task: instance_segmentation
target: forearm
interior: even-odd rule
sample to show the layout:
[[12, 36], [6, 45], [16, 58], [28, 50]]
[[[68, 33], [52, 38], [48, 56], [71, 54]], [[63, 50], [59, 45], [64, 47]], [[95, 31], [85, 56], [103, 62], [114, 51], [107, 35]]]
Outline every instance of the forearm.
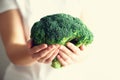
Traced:
[[27, 65], [32, 63], [36, 61], [34, 60], [33, 60], [28, 51], [27, 46], [27, 40], [29, 40], [25, 38], [24, 27], [22, 19], [18, 10], [11, 10], [6, 12], [5, 12], [1, 14], [0, 15], [0, 32], [2, 40], [4, 44], [4, 46], [6, 50], [8, 56], [12, 63], [13, 62], [14, 64], [21, 65]]
[[36, 60], [32, 58], [31, 53], [30, 55], [29, 49], [28, 49], [26, 44], [13, 44], [4, 48], [6, 48], [6, 50], [8, 57], [13, 64], [20, 65], [28, 65], [33, 63], [37, 61]]

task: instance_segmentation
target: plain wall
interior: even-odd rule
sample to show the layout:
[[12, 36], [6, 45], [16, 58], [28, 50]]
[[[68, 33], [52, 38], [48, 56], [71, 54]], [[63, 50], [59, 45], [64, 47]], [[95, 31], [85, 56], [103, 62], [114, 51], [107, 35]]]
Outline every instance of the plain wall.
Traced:
[[[81, 76], [79, 80], [120, 80], [120, 1], [118, 0], [84, 0], [86, 4], [87, 5], [85, 5], [88, 10], [88, 14], [90, 14], [91, 15], [92, 23], [89, 23], [93, 25], [89, 27], [91, 28], [94, 33], [94, 40], [92, 45], [93, 48], [86, 52], [90, 54], [89, 55], [87, 59], [84, 63], [81, 64], [80, 70], [82, 75]], [[92, 47], [89, 47], [86, 48], [91, 48]]]

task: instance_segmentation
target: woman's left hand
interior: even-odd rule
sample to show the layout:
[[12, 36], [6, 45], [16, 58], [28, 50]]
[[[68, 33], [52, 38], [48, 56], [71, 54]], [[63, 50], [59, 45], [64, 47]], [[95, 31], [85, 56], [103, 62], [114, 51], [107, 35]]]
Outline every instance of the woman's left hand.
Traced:
[[78, 47], [73, 44], [69, 42], [66, 44], [66, 48], [65, 46], [61, 46], [59, 51], [59, 55], [58, 53], [57, 58], [62, 65], [62, 66], [66, 66], [71, 64], [78, 63], [81, 61], [81, 55], [80, 54], [83, 49], [83, 46]]

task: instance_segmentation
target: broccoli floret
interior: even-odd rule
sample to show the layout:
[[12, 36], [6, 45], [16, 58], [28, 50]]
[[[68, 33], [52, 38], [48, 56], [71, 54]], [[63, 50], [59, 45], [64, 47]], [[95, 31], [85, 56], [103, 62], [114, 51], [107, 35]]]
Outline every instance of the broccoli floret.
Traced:
[[[40, 21], [35, 22], [33, 26], [32, 27], [31, 32], [31, 36], [30, 36], [32, 40], [33, 46], [39, 45], [43, 43], [45, 43], [49, 45], [52, 44], [57, 44], [66, 45], [67, 42], [71, 42], [77, 46], [80, 47], [82, 45], [86, 45], [90, 44], [93, 40], [93, 34], [87, 27], [79, 18], [71, 16], [72, 15], [61, 13], [56, 14], [48, 15], [40, 19]], [[61, 65], [57, 59], [56, 57], [52, 62], [52, 67], [56, 68], [60, 68], [61, 66]]]

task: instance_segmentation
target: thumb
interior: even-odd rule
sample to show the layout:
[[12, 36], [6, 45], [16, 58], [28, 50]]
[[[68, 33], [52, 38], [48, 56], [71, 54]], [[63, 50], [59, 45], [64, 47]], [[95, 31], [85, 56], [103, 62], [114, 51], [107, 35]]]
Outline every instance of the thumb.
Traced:
[[27, 41], [27, 47], [30, 48], [32, 47], [32, 40], [31, 39]]

